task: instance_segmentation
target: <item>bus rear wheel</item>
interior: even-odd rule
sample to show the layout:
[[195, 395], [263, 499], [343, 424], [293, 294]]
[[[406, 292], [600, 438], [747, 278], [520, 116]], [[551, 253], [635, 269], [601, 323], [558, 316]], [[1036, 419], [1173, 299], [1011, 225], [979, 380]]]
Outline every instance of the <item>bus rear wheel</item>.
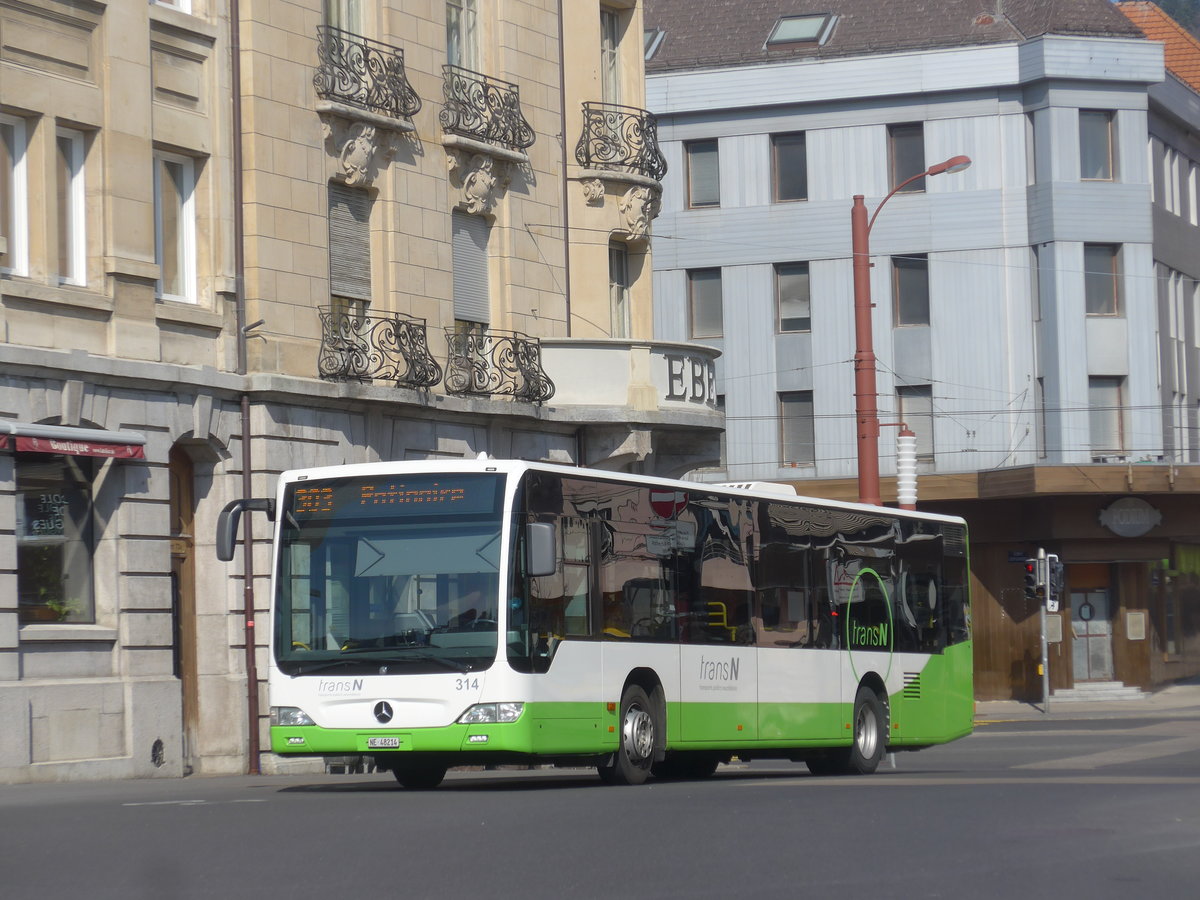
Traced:
[[392, 769], [393, 774], [397, 781], [405, 788], [411, 790], [428, 790], [438, 787], [444, 779], [448, 766], [433, 763], [423, 762], [421, 763], [398, 763]]
[[598, 766], [599, 775], [604, 782], [610, 784], [635, 785], [644, 783], [649, 776], [658, 737], [658, 724], [655, 718], [654, 707], [644, 689], [637, 685], [631, 685], [626, 688], [621, 701], [619, 745], [611, 764]]
[[883, 702], [872, 689], [864, 685], [858, 689], [853, 710], [853, 740], [850, 746], [833, 750], [809, 759], [807, 766], [814, 775], [831, 775], [835, 774], [864, 775], [875, 772], [884, 754], [887, 740], [887, 720]]

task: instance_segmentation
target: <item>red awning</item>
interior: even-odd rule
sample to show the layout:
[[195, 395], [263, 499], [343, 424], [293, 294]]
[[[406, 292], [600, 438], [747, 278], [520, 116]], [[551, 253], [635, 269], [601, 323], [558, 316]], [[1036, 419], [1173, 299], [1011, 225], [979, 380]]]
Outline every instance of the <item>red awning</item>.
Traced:
[[110, 443], [95, 441], [18, 436], [14, 438], [16, 452], [34, 452], [120, 459], [145, 459], [144, 449], [141, 444]]

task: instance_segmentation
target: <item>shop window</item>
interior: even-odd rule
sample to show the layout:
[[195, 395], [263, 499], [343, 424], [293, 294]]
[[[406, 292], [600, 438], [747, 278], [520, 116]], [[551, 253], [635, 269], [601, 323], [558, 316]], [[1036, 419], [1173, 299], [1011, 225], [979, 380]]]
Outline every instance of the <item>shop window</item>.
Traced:
[[18, 454], [16, 458], [16, 488], [17, 582], [19, 618], [22, 623], [94, 623], [95, 617], [92, 577], [93, 525], [92, 483], [93, 467], [91, 460], [84, 457]]

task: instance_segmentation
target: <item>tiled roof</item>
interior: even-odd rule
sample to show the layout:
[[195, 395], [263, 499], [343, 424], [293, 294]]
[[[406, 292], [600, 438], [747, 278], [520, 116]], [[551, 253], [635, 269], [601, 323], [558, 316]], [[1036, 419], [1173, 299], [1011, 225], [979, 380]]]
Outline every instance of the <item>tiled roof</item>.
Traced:
[[1195, 91], [1200, 92], [1200, 41], [1152, 2], [1128, 2], [1116, 3], [1117, 8], [1131, 20], [1150, 40], [1159, 41], [1164, 44], [1164, 62], [1168, 71]]
[[[662, 29], [666, 34], [657, 52], [646, 64], [647, 71], [757, 64], [792, 58], [822, 58], [866, 55], [907, 50], [1007, 43], [1046, 34], [1140, 37], [1141, 33], [1106, 0], [645, 0], [645, 27]], [[832, 32], [825, 44], [795, 44], [779, 49], [764, 49], [765, 40], [779, 17], [830, 14], [837, 18]]]

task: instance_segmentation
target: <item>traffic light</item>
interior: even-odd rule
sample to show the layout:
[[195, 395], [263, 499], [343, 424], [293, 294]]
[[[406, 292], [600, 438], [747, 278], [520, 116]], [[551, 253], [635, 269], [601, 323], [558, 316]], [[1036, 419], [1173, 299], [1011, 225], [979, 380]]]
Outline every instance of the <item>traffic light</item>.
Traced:
[[1027, 602], [1038, 602], [1037, 592], [1038, 560], [1035, 558], [1026, 558], [1024, 565], [1023, 579], [1024, 591], [1024, 595]]
[[1047, 612], [1059, 612], [1060, 602], [1064, 584], [1064, 568], [1057, 554], [1048, 554], [1046, 558], [1046, 586], [1045, 591]]

